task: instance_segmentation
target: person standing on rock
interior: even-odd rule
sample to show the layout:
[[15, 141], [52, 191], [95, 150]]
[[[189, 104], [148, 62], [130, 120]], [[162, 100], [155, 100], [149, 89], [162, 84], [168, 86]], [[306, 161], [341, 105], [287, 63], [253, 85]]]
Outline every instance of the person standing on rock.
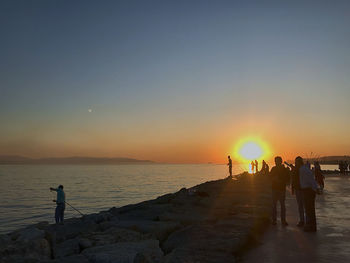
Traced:
[[270, 176], [269, 174], [272, 184], [272, 224], [276, 226], [277, 216], [277, 202], [281, 203], [280, 204], [281, 210], [281, 221], [282, 225], [287, 226], [288, 224], [286, 220], [286, 209], [285, 204], [286, 186], [289, 182], [290, 178], [289, 174], [289, 170], [282, 163], [282, 158], [278, 155], [275, 159], [275, 166], [271, 168]]
[[261, 173], [264, 175], [268, 175], [269, 171], [269, 166], [263, 159], [262, 164], [262, 168]]
[[53, 200], [54, 203], [55, 201], [57, 205], [56, 207], [55, 214], [55, 218], [56, 224], [63, 224], [64, 219], [65, 201], [65, 194], [63, 190], [63, 185], [59, 185], [59, 187], [57, 188], [51, 188], [50, 186], [50, 191], [55, 191], [57, 192], [57, 196], [56, 200]]
[[230, 154], [228, 157], [228, 163], [227, 164], [229, 168], [229, 172], [231, 178], [232, 176], [232, 159], [230, 158]]
[[255, 164], [255, 163], [253, 160], [251, 163], [251, 168], [252, 174], [254, 174]]
[[307, 164], [304, 164], [302, 157], [298, 156], [296, 159], [299, 167], [300, 165], [299, 171], [300, 183], [301, 189], [303, 193], [303, 197], [306, 217], [305, 215], [306, 220], [304, 228], [304, 232], [316, 232], [317, 230], [316, 218], [315, 209], [315, 199], [317, 191], [317, 184], [312, 171], [308, 168]]

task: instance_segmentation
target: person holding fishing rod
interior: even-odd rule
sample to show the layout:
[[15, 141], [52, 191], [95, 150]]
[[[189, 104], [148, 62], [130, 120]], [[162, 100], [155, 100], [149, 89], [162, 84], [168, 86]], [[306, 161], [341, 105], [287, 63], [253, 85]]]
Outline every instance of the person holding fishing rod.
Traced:
[[64, 219], [65, 201], [65, 194], [63, 190], [63, 185], [59, 185], [58, 188], [54, 188], [50, 187], [50, 191], [55, 191], [57, 192], [57, 196], [56, 200], [53, 200], [53, 202], [56, 202], [55, 218], [56, 224], [63, 224]]

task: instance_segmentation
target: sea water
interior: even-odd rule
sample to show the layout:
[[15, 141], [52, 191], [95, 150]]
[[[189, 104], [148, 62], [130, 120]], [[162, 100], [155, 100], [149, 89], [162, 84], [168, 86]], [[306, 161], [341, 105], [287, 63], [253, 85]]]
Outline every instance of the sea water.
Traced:
[[[205, 164], [197, 165], [138, 164], [134, 165], [0, 165], [0, 233], [5, 233], [29, 224], [45, 221], [54, 222], [55, 203], [51, 201], [56, 199], [56, 192], [50, 192], [49, 188], [63, 184], [66, 197], [66, 201], [84, 214], [94, 213], [114, 207], [119, 207], [125, 205], [155, 198], [161, 195], [177, 191], [183, 187], [190, 187], [206, 181], [219, 179], [228, 176], [228, 169], [226, 165]], [[78, 212], [66, 205], [65, 218], [80, 216]], [[240, 165], [233, 168], [234, 173], [242, 172]]]
[[[6, 233], [24, 226], [42, 221], [54, 222], [55, 203], [51, 201], [56, 199], [56, 193], [49, 190], [50, 187], [56, 187], [63, 184], [67, 202], [84, 214], [94, 213], [114, 207], [118, 207], [151, 199], [167, 193], [175, 192], [184, 187], [188, 188], [207, 181], [220, 179], [228, 176], [228, 169], [226, 165], [206, 164], [145, 164], [147, 165], [138, 164], [134, 165], [0, 165], [0, 233]], [[64, 218], [79, 217], [79, 213], [67, 205]], [[238, 174], [248, 169], [243, 165], [233, 165], [233, 174]]]

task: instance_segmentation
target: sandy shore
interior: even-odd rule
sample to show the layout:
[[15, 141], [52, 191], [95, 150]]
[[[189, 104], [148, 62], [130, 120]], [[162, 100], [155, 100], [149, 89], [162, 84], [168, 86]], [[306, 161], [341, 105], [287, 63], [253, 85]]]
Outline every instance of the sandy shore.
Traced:
[[51, 225], [47, 222], [43, 222], [0, 236], [0, 252], [1, 262], [162, 262], [166, 263], [185, 262], [234, 262], [240, 259], [243, 252], [253, 245], [269, 224], [270, 206], [270, 186], [268, 180], [261, 176], [243, 174], [234, 179], [226, 179], [207, 182], [188, 189], [182, 189], [176, 193], [164, 195], [152, 200], [147, 201], [81, 217], [66, 220], [64, 225]]

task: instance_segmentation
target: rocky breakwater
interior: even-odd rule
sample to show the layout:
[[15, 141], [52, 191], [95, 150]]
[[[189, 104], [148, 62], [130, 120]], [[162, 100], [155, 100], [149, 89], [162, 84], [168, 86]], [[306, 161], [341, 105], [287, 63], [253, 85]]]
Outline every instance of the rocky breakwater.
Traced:
[[188, 189], [183, 188], [178, 192], [161, 196], [155, 199], [132, 205], [116, 208], [85, 216], [66, 220], [64, 225], [53, 225], [43, 222], [0, 236], [0, 262], [6, 262], [115, 262], [119, 263], [130, 262], [192, 263], [197, 262], [234, 262], [238, 260], [241, 253], [251, 246], [267, 226], [270, 209], [270, 189], [268, 180], [262, 176], [254, 176], [247, 174], [243, 174], [234, 179], [225, 179], [207, 182]]

